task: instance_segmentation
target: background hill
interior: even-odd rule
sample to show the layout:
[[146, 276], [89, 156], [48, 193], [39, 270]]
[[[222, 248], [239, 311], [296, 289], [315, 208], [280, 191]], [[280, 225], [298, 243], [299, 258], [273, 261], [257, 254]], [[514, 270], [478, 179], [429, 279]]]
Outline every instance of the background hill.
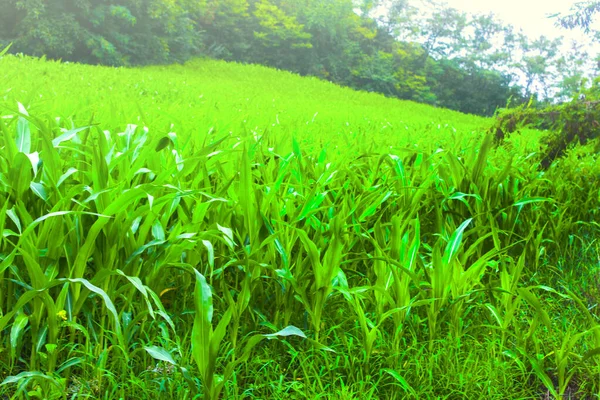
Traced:
[[452, 145], [466, 137], [479, 138], [482, 132], [490, 126], [492, 120], [417, 103], [388, 98], [378, 94], [357, 91], [314, 78], [303, 78], [295, 74], [256, 65], [246, 65], [206, 59], [193, 61], [183, 65], [117, 68], [55, 62], [26, 57], [6, 57], [0, 66], [4, 84], [2, 97], [5, 108], [14, 110], [18, 100], [34, 113], [73, 119], [76, 124], [86, 124], [92, 116], [108, 130], [123, 129], [123, 123], [134, 123], [148, 127], [158, 135], [172, 130], [181, 135], [202, 139], [210, 129], [221, 135], [244, 136], [254, 132], [268, 132], [272, 139], [290, 145], [292, 135], [310, 146], [320, 146], [326, 142], [339, 146], [364, 149], [418, 145], [425, 151], [441, 144]]
[[[498, 108], [525, 103], [532, 97], [542, 105], [572, 98], [590, 83], [598, 69], [595, 55], [579, 43], [566, 44], [560, 37], [529, 37], [516, 27], [505, 24], [492, 15], [466, 13], [434, 0], [310, 0], [304, 1], [272, 0], [81, 0], [75, 1], [5, 0], [0, 18], [0, 48], [12, 43], [11, 52], [86, 63], [119, 66], [180, 63], [199, 56], [266, 65], [328, 80], [345, 86], [490, 117]], [[582, 5], [581, 14], [590, 15]], [[574, 15], [573, 21], [586, 21]]]

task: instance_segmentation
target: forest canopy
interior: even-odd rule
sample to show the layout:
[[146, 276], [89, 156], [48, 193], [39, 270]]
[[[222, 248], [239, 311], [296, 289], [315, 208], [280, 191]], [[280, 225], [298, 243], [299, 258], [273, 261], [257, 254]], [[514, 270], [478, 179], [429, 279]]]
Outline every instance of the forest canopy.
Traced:
[[247, 63], [258, 63], [306, 75], [315, 76], [357, 89], [382, 93], [388, 96], [417, 101], [474, 114], [491, 115], [499, 108], [528, 101], [533, 96], [536, 100], [569, 99], [581, 91], [590, 58], [576, 43], [567, 55], [558, 51], [562, 41], [543, 37], [532, 39], [499, 21], [492, 15], [470, 15], [431, 0], [421, 10], [407, 0], [308, 0], [300, 2], [283, 0], [5, 0], [0, 18], [0, 47], [12, 44], [11, 52], [93, 64], [125, 66], [184, 62], [193, 57], [204, 56]]

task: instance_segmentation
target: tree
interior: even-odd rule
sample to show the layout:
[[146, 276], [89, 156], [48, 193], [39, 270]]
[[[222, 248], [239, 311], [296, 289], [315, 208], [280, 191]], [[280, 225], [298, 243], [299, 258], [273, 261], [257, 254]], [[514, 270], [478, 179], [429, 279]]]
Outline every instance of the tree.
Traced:
[[506, 45], [507, 36], [510, 32], [497, 20], [492, 13], [487, 15], [475, 15], [471, 17], [467, 25], [470, 32], [464, 41], [464, 49], [468, 55], [468, 59], [479, 68], [490, 70], [499, 70], [508, 59], [508, 55], [505, 49], [499, 47], [495, 44], [503, 41]]
[[376, 21], [377, 25], [397, 40], [405, 42], [414, 40], [418, 37], [419, 27], [415, 22], [419, 13], [419, 9], [413, 5], [410, 0], [364, 0], [360, 8], [365, 16], [367, 16]]
[[12, 51], [41, 56], [46, 55], [53, 58], [68, 58], [75, 53], [86, 33], [79, 24], [73, 13], [66, 13], [62, 4], [47, 4], [42, 0], [27, 0], [21, 1], [9, 0], [3, 4], [0, 16], [0, 43], [2, 47], [13, 41]]
[[419, 34], [422, 39], [420, 41], [423, 45], [426, 55], [441, 58], [451, 58], [459, 54], [464, 47], [463, 37], [465, 28], [467, 27], [467, 14], [456, 9], [442, 6], [439, 2], [430, 1], [430, 6], [434, 11], [423, 21], [420, 24]]
[[365, 63], [381, 50], [385, 51], [377, 41], [378, 29], [375, 23], [368, 18], [357, 15], [354, 11], [354, 3], [350, 0], [308, 0], [303, 2], [294, 2], [282, 1], [282, 6], [302, 24], [307, 32], [311, 35], [311, 50], [304, 53], [303, 57], [298, 66], [298, 72], [306, 74], [319, 76], [333, 81], [354, 87], [360, 86], [355, 79], [357, 70], [364, 69]]
[[590, 58], [588, 51], [578, 42], [572, 41], [568, 52], [560, 56], [556, 63], [556, 68], [558, 72], [556, 87], [557, 91], [555, 97], [559, 100], [566, 101], [570, 100], [578, 94], [585, 88], [585, 84], [587, 80], [586, 76], [590, 66], [589, 64]]
[[249, 34], [250, 30], [250, 6], [247, 0], [206, 0], [206, 6], [198, 16], [197, 23], [204, 33], [204, 41], [208, 55], [229, 60], [242, 60], [246, 55], [251, 47], [252, 35]]
[[12, 51], [77, 61], [115, 65], [134, 64], [161, 63], [185, 60], [197, 52], [201, 43], [198, 32], [189, 15], [189, 6], [192, 0], [150, 0], [141, 2], [137, 0], [56, 0], [52, 1], [36, 0], [6, 0], [0, 15], [0, 42], [15, 42]]
[[253, 30], [255, 45], [251, 53], [250, 61], [259, 62], [281, 68], [290, 69], [294, 69], [294, 65], [297, 64], [297, 58], [303, 54], [297, 50], [312, 48], [311, 40], [311, 34], [305, 31], [304, 26], [297, 21], [296, 17], [288, 14], [274, 2], [269, 0], [259, 0], [254, 2], [252, 14], [255, 19], [255, 24]]
[[538, 93], [543, 93], [546, 98], [550, 96], [551, 80], [555, 72], [554, 69], [559, 56], [559, 48], [562, 43], [562, 38], [550, 39], [542, 35], [533, 41], [521, 33], [518, 38], [520, 49], [522, 55], [521, 59], [514, 64], [514, 67], [521, 72], [525, 83], [525, 93], [530, 94], [534, 91]]
[[595, 16], [600, 10], [600, 1], [586, 1], [577, 3], [572, 7], [571, 14], [563, 16], [559, 14], [554, 16], [558, 18], [557, 23], [558, 25], [568, 29], [573, 29], [578, 27], [583, 29], [586, 34], [596, 31], [591, 27]]

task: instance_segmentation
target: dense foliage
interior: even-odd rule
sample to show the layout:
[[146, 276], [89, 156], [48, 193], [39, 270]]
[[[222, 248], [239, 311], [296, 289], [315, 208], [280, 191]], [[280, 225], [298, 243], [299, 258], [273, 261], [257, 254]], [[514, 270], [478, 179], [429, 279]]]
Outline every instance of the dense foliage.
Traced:
[[35, 55], [91, 63], [100, 63], [112, 65], [165, 63], [185, 60], [197, 52], [201, 43], [197, 27], [192, 17], [198, 6], [196, 1], [130, 0], [109, 1], [89, 0], [74, 1], [16, 0], [3, 1], [0, 17], [0, 42], [13, 43], [13, 50]]
[[[515, 104], [532, 94], [518, 85], [514, 75], [506, 67], [516, 63], [508, 56], [491, 50], [491, 43], [507, 30], [491, 18], [477, 17], [469, 20], [466, 15], [434, 3], [429, 6], [437, 12], [424, 21], [405, 2], [395, 2], [388, 20], [381, 21], [371, 15], [382, 2], [358, 2], [350, 0], [312, 0], [300, 2], [277, 0], [149, 0], [82, 0], [78, 1], [6, 0], [0, 14], [0, 46], [13, 43], [12, 51], [58, 59], [110, 65], [132, 65], [180, 62], [201, 54], [229, 60], [263, 64], [307, 75], [316, 76], [358, 89], [383, 93], [389, 96], [418, 101], [475, 114], [491, 115], [510, 100]], [[523, 69], [532, 82], [547, 75], [547, 66], [537, 66], [533, 73], [523, 61]], [[466, 39], [470, 30], [474, 31], [473, 38]]]
[[[540, 108], [526, 104], [500, 112], [496, 117], [496, 122], [492, 129], [498, 142], [519, 129], [532, 128], [548, 131], [547, 136], [542, 140], [546, 146], [541, 164], [544, 168], [548, 168], [556, 158], [562, 157], [570, 146], [581, 144], [587, 144], [589, 141], [600, 137], [600, 79], [596, 79], [590, 88], [582, 92], [571, 101], [556, 105], [552, 105]], [[595, 146], [594, 152], [600, 153], [600, 146]]]
[[497, 149], [486, 132], [491, 120], [353, 90], [264, 68], [201, 60], [182, 66], [118, 69], [68, 64], [11, 56], [0, 60], [0, 392], [0, 397], [27, 398], [281, 398], [300, 399], [543, 398], [590, 397], [600, 391], [599, 257], [600, 165], [587, 147], [576, 146], [543, 173], [539, 169], [540, 130], [513, 132]]

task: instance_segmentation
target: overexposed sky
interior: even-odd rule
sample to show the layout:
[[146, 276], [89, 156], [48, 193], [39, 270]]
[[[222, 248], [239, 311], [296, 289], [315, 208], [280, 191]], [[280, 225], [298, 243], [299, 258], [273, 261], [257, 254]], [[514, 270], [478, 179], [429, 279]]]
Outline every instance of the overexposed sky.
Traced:
[[[531, 39], [535, 40], [543, 35], [550, 39], [554, 39], [563, 36], [563, 40], [560, 49], [561, 53], [566, 54], [571, 51], [571, 43], [575, 41], [582, 45], [579, 51], [583, 54], [587, 53], [588, 65], [583, 68], [595, 76], [596, 65], [593, 60], [600, 51], [600, 44], [594, 38], [592, 34], [585, 34], [582, 29], [577, 28], [571, 30], [556, 26], [557, 19], [549, 16], [559, 13], [563, 15], [570, 14], [574, 4], [585, 0], [439, 0], [445, 2], [448, 6], [470, 14], [482, 14], [487, 15], [491, 13], [505, 25], [512, 25], [518, 33], [519, 29]], [[546, 84], [535, 81], [531, 89], [540, 93], [545, 93]], [[423, 10], [424, 3], [420, 3], [420, 0], [409, 0]], [[600, 22], [598, 17], [591, 27], [596, 29], [600, 28]], [[520, 80], [519, 84], [524, 85], [525, 80]]]
[[571, 6], [583, 0], [445, 0], [451, 7], [471, 13], [482, 13], [486, 14], [492, 12], [500, 19], [506, 23], [514, 26], [518, 29], [523, 29], [524, 33], [531, 37], [538, 37], [542, 35], [553, 38], [560, 36], [571, 39], [577, 39], [582, 42], [586, 42], [590, 40], [578, 30], [569, 31], [555, 26], [555, 19], [549, 19], [547, 15], [561, 12], [568, 13]]

